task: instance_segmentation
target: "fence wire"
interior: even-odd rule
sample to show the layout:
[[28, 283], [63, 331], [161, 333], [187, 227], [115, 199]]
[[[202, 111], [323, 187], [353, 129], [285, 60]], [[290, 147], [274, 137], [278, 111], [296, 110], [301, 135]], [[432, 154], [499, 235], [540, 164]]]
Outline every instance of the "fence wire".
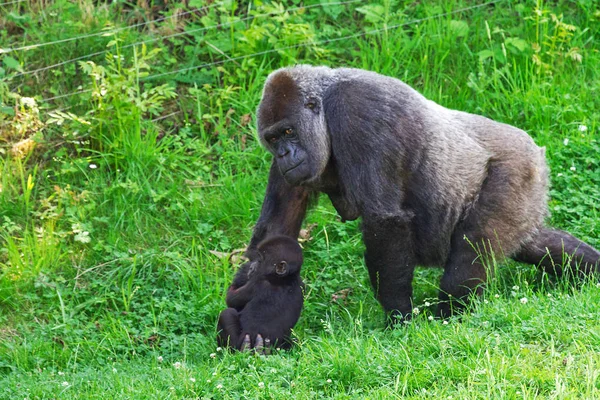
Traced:
[[13, 4], [20, 3], [25, 1], [27, 0], [16, 0], [14, 1], [2, 3], [0, 3], [0, 6], [4, 6]]
[[[266, 13], [247, 17], [233, 21], [213, 25], [206, 27], [198, 28], [172, 34], [168, 35], [165, 35], [121, 46], [121, 49], [125, 49], [162, 40], [200, 32], [213, 30], [219, 28], [228, 27], [237, 23], [244, 22], [258, 18], [266, 17], [280, 14], [279, 10], [274, 12]], [[108, 50], [104, 50], [98, 52], [92, 53], [33, 70], [23, 72], [15, 75], [14, 78], [32, 74], [52, 69], [78, 61], [90, 58], [96, 56], [108, 53]], [[309, 9], [317, 7], [324, 7], [338, 5], [342, 5], [360, 2], [361, 0], [348, 0], [338, 2], [324, 3], [306, 6], [297, 7], [286, 9], [285, 12], [291, 12], [303, 9]], [[52, 45], [52, 42], [47, 43]], [[91, 36], [97, 36], [95, 34]]]
[[428, 17], [413, 20], [409, 22], [393, 25], [383, 28], [363, 32], [336, 38], [327, 39], [316, 41], [309, 41], [294, 45], [287, 46], [280, 48], [273, 49], [247, 55], [229, 58], [228, 59], [199, 65], [149, 76], [143, 79], [148, 80], [178, 73], [212, 66], [245, 59], [281, 51], [314, 45], [326, 44], [344, 40], [382, 32], [414, 24], [463, 12], [482, 7], [497, 3], [504, 0], [493, 0], [486, 3], [468, 7]]
[[[382, 28], [367, 31], [336, 38], [325, 39], [316, 41], [308, 41], [293, 45], [277, 48], [242, 56], [234, 57], [227, 57], [227, 59], [179, 69], [172, 71], [151, 75], [141, 80], [146, 81], [157, 78], [198, 69], [205, 68], [255, 57], [282, 51], [316, 45], [321, 45], [369, 35], [383, 32], [431, 20], [469, 11], [475, 9], [495, 4], [505, 0], [493, 0], [484, 3], [426, 17], [412, 20], [408, 22], [392, 25]], [[49, 102], [58, 99], [80, 94], [91, 92], [93, 89], [88, 89], [42, 99], [43, 102]]]
[[[198, 11], [202, 11], [222, 5], [224, 3], [216, 3], [211, 5], [197, 8], [181, 13], [177, 13], [167, 17], [163, 17], [145, 22], [118, 28], [102, 30], [103, 31], [58, 40], [35, 44], [21, 46], [21, 47], [2, 49], [1, 53], [8, 53], [25, 50], [30, 50], [42, 47], [69, 42], [92, 37], [115, 34], [122, 31], [159, 22], [178, 17], [181, 17]], [[35, 72], [36, 71], [24, 73], [22, 75]], [[18, 0], [22, 2], [26, 0]]]

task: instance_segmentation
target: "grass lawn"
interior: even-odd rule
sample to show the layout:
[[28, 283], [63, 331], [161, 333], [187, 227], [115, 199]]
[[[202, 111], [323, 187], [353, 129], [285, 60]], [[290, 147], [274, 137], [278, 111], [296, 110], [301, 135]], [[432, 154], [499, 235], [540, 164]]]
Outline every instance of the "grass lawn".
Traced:
[[550, 223], [600, 248], [600, 4], [599, 0], [513, 1], [476, 2], [464, 0], [422, 1], [391, 0], [334, 2], [330, 0], [249, 1], [129, 2], [27, 0], [0, 4], [0, 178], [0, 399], [184, 398], [489, 399], [600, 399], [600, 287], [595, 279], [579, 284], [543, 274], [533, 266], [508, 261], [494, 266], [496, 276], [470, 312], [447, 321], [432, 320], [442, 270], [418, 268], [414, 281], [416, 318], [404, 326], [385, 330], [383, 312], [373, 295], [362, 258], [363, 248], [358, 222], [342, 223], [325, 195], [311, 210], [302, 233], [305, 261], [302, 274], [306, 285], [304, 310], [294, 333], [298, 344], [292, 350], [267, 357], [229, 353], [216, 348], [216, 318], [225, 305], [224, 296], [260, 212], [271, 158], [256, 141], [254, 112], [267, 74], [278, 67], [299, 63], [365, 68], [402, 79], [427, 97], [447, 107], [483, 115], [525, 129], [546, 152], [551, 170]]

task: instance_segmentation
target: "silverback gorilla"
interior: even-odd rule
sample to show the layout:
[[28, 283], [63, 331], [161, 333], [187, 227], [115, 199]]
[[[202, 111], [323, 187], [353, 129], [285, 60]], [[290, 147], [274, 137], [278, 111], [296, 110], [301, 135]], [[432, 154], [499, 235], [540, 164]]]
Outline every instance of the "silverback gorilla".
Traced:
[[297, 237], [310, 200], [319, 192], [327, 194], [343, 221], [361, 218], [366, 264], [376, 296], [387, 313], [398, 318], [410, 318], [413, 274], [415, 265], [443, 266], [438, 315], [446, 318], [457, 305], [453, 300], [466, 298], [471, 292], [480, 293], [487, 278], [482, 256], [511, 257], [519, 261], [536, 264], [555, 273], [562, 273], [564, 255], [571, 257], [582, 275], [598, 270], [600, 252], [567, 233], [546, 227], [548, 175], [544, 151], [522, 130], [484, 117], [445, 108], [429, 100], [399, 80], [363, 70], [301, 65], [274, 71], [267, 79], [257, 114], [259, 140], [273, 157], [264, 203], [249, 246], [249, 254], [263, 238], [273, 235]]
[[296, 240], [286, 236], [273, 236], [259, 243], [253, 262], [241, 267], [228, 290], [226, 301], [228, 308], [221, 312], [217, 328], [219, 332], [217, 339], [219, 346], [228, 347], [244, 351], [253, 347], [259, 352], [268, 351], [270, 346], [289, 348], [291, 330], [298, 320], [303, 304], [302, 281], [300, 277], [300, 271], [303, 260], [302, 250]]

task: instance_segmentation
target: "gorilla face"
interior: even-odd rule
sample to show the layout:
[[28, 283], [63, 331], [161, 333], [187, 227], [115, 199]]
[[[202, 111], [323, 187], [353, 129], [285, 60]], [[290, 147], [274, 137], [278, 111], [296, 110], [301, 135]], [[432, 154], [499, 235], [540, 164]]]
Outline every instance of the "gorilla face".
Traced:
[[262, 132], [262, 137], [266, 144], [267, 149], [273, 154], [280, 172], [287, 182], [294, 185], [310, 180], [315, 173], [311, 169], [311, 160], [300, 140], [296, 125], [283, 121], [283, 124], [278, 124]]
[[310, 184], [317, 180], [324, 171], [330, 156], [330, 145], [324, 118], [322, 114], [319, 99], [305, 95], [288, 71], [277, 71], [268, 78], [258, 110], [258, 129], [259, 137], [263, 146], [274, 155], [274, 159], [281, 174], [287, 183], [293, 185]]

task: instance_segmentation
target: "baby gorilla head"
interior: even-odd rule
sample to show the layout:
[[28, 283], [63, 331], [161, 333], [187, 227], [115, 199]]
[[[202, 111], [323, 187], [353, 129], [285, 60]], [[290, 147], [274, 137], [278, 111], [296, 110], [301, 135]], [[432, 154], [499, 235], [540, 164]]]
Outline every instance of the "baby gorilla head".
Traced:
[[227, 346], [240, 350], [256, 348], [260, 351], [270, 346], [289, 347], [291, 330], [298, 320], [303, 304], [302, 284], [300, 273], [303, 260], [302, 251], [296, 240], [285, 236], [276, 236], [263, 240], [257, 247], [257, 259], [244, 269], [240, 269], [228, 291], [226, 301], [228, 308], [220, 314], [218, 325], [218, 346]]
[[265, 240], [258, 245], [259, 260], [257, 260], [258, 263], [257, 272], [266, 276], [281, 277], [281, 278], [299, 273], [303, 260], [302, 250], [296, 240], [286, 236], [275, 236]]

